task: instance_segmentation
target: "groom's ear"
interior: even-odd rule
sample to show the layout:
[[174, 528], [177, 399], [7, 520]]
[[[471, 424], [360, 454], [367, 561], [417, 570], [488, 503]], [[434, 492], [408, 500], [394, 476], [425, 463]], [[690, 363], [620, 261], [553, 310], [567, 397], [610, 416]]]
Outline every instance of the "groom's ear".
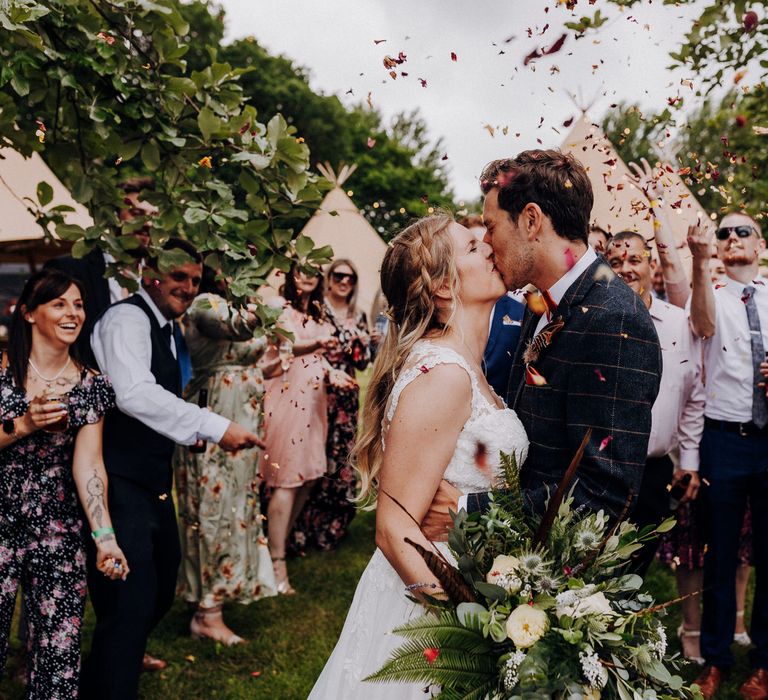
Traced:
[[539, 237], [547, 219], [538, 204], [529, 201], [524, 207], [518, 219], [518, 225], [525, 233], [529, 241], [532, 241]]

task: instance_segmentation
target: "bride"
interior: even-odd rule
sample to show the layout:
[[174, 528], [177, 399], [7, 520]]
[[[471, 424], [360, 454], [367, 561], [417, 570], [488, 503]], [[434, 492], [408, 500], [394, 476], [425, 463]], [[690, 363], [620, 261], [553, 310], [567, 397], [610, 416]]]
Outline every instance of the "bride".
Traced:
[[362, 575], [338, 643], [310, 695], [310, 700], [414, 700], [431, 697], [433, 692], [416, 684], [378, 684], [363, 682], [363, 678], [379, 669], [402, 640], [390, 630], [424, 611], [405, 596], [442, 595], [438, 583], [417, 552], [403, 541], [405, 537], [448, 553], [444, 543], [429, 544], [409, 515], [421, 522], [443, 478], [465, 493], [488, 490], [499, 469], [499, 451], [515, 454], [520, 465], [527, 455], [528, 441], [519, 419], [490, 389], [480, 366], [489, 330], [489, 316], [496, 300], [505, 293], [504, 284], [493, 263], [491, 248], [447, 216], [431, 216], [409, 226], [390, 243], [382, 265], [381, 281], [393, 321], [375, 364], [364, 407], [363, 431], [355, 451], [361, 478], [361, 499], [377, 498], [376, 541], [378, 547]]

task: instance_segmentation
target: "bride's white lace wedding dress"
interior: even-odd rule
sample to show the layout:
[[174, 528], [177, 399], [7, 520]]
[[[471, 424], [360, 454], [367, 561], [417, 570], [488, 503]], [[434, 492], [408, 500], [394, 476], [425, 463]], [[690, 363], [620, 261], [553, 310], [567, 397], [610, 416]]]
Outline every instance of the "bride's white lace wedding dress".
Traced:
[[[309, 700], [421, 700], [432, 696], [432, 690], [416, 684], [362, 682], [364, 678], [379, 669], [404, 639], [392, 633], [392, 629], [423, 613], [423, 608], [407, 599], [404, 584], [381, 551], [377, 549], [361, 577], [337, 645], [310, 694]], [[421, 340], [414, 348], [391, 393], [385, 423], [390, 423], [397, 407], [399, 397], [404, 388], [423, 372], [441, 364], [456, 364], [465, 369], [470, 376], [472, 391], [471, 413], [459, 436], [453, 456], [444, 473], [444, 478], [464, 493], [487, 491], [492, 484], [492, 476], [500, 470], [499, 452], [514, 453], [520, 465], [527, 455], [528, 441], [525, 431], [514, 411], [491, 404], [480, 392], [477, 376], [462, 356], [451, 349]], [[479, 443], [484, 445], [489, 469], [482, 470], [475, 466]], [[438, 547], [452, 559], [445, 544], [436, 543]]]

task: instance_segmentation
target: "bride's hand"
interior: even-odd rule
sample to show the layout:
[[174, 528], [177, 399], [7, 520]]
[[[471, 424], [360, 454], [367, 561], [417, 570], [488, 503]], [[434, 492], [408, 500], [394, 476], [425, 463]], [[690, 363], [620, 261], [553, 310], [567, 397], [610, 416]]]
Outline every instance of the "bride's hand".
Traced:
[[429, 541], [447, 541], [449, 531], [453, 524], [449, 511], [458, 512], [458, 499], [463, 494], [446, 480], [441, 480], [430, 506], [421, 523], [421, 530]]

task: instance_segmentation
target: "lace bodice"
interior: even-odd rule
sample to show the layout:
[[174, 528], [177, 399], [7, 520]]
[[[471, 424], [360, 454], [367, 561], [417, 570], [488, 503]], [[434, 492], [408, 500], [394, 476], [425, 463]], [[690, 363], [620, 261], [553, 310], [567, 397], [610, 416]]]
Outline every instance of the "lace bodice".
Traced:
[[451, 349], [428, 341], [420, 341], [414, 347], [393, 387], [388, 404], [382, 434], [384, 435], [395, 414], [402, 391], [419, 376], [440, 364], [455, 364], [460, 366], [469, 374], [471, 385], [471, 412], [459, 435], [454, 453], [444, 473], [444, 478], [464, 493], [486, 491], [500, 475], [500, 452], [514, 453], [519, 466], [527, 457], [529, 443], [526, 433], [515, 412], [508, 408], [500, 409], [489, 401], [481, 392], [477, 375], [463, 356]]

